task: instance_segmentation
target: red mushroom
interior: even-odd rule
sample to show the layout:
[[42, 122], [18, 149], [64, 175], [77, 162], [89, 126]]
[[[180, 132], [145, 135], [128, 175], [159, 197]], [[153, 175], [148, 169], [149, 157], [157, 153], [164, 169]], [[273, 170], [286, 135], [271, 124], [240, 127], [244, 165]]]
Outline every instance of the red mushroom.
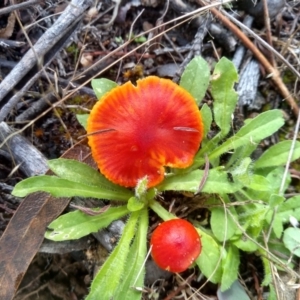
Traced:
[[187, 221], [182, 219], [173, 219], [162, 223], [153, 232], [150, 243], [152, 247], [151, 252], [153, 259], [160, 268], [172, 272], [183, 272], [192, 265], [199, 255], [202, 247], [200, 237], [193, 225]]
[[151, 76], [138, 81], [135, 87], [130, 81], [121, 86], [114, 88], [100, 99], [93, 108], [88, 119], [87, 133], [93, 157], [102, 173], [110, 180], [115, 183], [127, 187], [135, 187], [138, 180], [147, 176], [148, 182], [148, 187], [152, 187], [160, 183], [164, 179], [165, 166], [183, 168], [190, 166], [202, 140], [203, 132], [203, 125], [200, 113], [194, 98], [186, 90], [169, 80]]

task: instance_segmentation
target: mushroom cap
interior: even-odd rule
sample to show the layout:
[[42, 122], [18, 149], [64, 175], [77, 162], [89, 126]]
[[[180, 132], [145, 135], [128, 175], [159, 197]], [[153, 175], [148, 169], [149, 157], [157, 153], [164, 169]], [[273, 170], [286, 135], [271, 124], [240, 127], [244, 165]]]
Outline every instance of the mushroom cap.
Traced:
[[160, 224], [154, 231], [151, 238], [150, 245], [152, 246], [151, 253], [153, 259], [160, 268], [172, 272], [183, 272], [192, 265], [199, 255], [202, 247], [200, 237], [193, 225], [187, 221], [182, 219], [172, 219]]
[[127, 187], [135, 187], [139, 179], [147, 176], [148, 182], [148, 187], [152, 187], [160, 183], [164, 179], [165, 166], [179, 168], [185, 168], [191, 165], [198, 149], [203, 136], [203, 125], [201, 115], [194, 99], [186, 90], [169, 80], [154, 76], [150, 76], [138, 81], [136, 87], [130, 82], [114, 88], [103, 96], [94, 106], [88, 119], [87, 129], [89, 144], [92, 151], [92, 155], [102, 174], [114, 183]]

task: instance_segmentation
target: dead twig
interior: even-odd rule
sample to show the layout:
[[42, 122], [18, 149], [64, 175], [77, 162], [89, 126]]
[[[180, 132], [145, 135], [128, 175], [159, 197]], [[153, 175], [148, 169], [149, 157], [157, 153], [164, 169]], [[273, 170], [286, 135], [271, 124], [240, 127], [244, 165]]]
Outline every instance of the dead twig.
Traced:
[[39, 3], [41, 1], [39, 0], [30, 0], [22, 3], [11, 5], [8, 7], [0, 9], [0, 15], [7, 14], [15, 10], [24, 9], [35, 4]]
[[18, 134], [13, 135], [11, 134], [15, 132], [4, 122], [0, 122], [0, 143], [10, 137], [1, 148], [6, 151], [10, 153], [16, 165], [20, 165], [21, 171], [29, 177], [31, 176], [43, 174], [48, 170], [47, 160], [35, 147], [31, 145], [27, 139], [22, 136]]

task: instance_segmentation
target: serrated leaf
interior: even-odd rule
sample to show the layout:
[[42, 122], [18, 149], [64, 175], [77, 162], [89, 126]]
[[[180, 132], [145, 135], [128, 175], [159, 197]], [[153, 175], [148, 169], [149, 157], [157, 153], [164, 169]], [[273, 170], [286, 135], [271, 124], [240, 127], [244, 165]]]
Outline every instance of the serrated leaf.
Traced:
[[223, 270], [221, 284], [221, 291], [223, 292], [231, 287], [234, 282], [238, 277], [238, 270], [240, 262], [239, 254], [239, 250], [233, 245], [229, 244], [226, 255], [223, 259], [222, 262], [222, 268]]
[[114, 300], [137, 300], [141, 299], [141, 292], [135, 288], [143, 288], [144, 284], [145, 266], [143, 266], [147, 252], [147, 242], [148, 220], [148, 210], [144, 209], [141, 214], [137, 231], [137, 234], [131, 247], [126, 262], [126, 266], [125, 268], [126, 272], [123, 279], [118, 288], [114, 296]]
[[76, 117], [81, 126], [85, 129], [87, 128], [87, 122], [89, 115], [90, 114], [76, 114]]
[[233, 136], [229, 138], [221, 145], [214, 150], [209, 155], [209, 160], [214, 159], [218, 157], [222, 154], [234, 149], [244, 146], [250, 143], [252, 144], [254, 143], [258, 144], [261, 140], [271, 135], [277, 131], [284, 124], [283, 113], [279, 110], [271, 110], [260, 114], [256, 117], [248, 122]]
[[232, 121], [232, 116], [234, 112], [238, 99], [238, 94], [234, 89], [234, 85], [238, 80], [238, 75], [233, 63], [229, 60], [223, 56], [216, 65], [212, 76], [211, 85], [211, 93], [214, 100], [213, 108], [214, 114], [214, 119], [216, 123], [221, 130], [221, 137], [225, 137], [230, 130]]
[[100, 215], [90, 216], [78, 210], [76, 211], [65, 214], [59, 217], [51, 223], [48, 227], [50, 230], [45, 233], [46, 238], [54, 241], [58, 241], [71, 240], [78, 239], [91, 233], [96, 232], [101, 229], [106, 227], [113, 221], [121, 218], [128, 214], [129, 212], [125, 205], [118, 207], [111, 207]]
[[269, 206], [264, 204], [256, 203], [252, 203], [250, 204], [236, 207], [236, 210], [239, 217], [240, 224], [243, 224], [243, 228], [248, 230], [249, 235], [254, 238], [258, 237], [256, 236], [260, 234], [261, 234], [261, 230], [264, 225], [266, 221], [266, 216], [269, 211]]
[[[271, 147], [264, 152], [254, 164], [254, 168], [259, 169], [257, 168], [275, 167], [286, 164], [292, 144], [291, 140], [287, 141], [283, 141], [276, 144]], [[296, 141], [295, 146], [293, 150], [292, 161], [297, 160], [300, 156], [300, 142]]]
[[284, 231], [283, 240], [284, 244], [286, 248], [290, 250], [291, 252], [292, 253], [297, 256], [300, 257], [300, 229], [298, 228], [288, 228]]
[[219, 246], [214, 239], [203, 231], [197, 229], [201, 238], [202, 250], [199, 256], [196, 260], [196, 264], [197, 264], [201, 271], [211, 282], [215, 283], [219, 283], [221, 280], [222, 272], [220, 247]]
[[206, 61], [200, 56], [195, 56], [190, 62], [185, 69], [181, 77], [180, 86], [187, 90], [195, 99], [198, 105], [199, 105], [201, 101], [205, 95], [207, 88], [209, 84], [210, 74], [210, 70], [208, 65]]
[[[157, 188], [160, 191], [172, 190], [175, 191], [182, 191], [197, 192], [201, 181], [204, 175], [204, 170], [196, 170], [189, 173], [183, 174], [172, 175], [166, 178]], [[230, 182], [225, 171], [214, 169], [210, 169], [208, 175], [208, 177], [201, 191], [201, 192], [206, 193], [217, 193], [224, 194], [233, 193], [237, 191], [242, 187], [239, 183]]]
[[101, 295], [101, 300], [109, 300], [114, 299], [114, 295], [120, 283], [125, 276], [125, 272], [126, 260], [128, 256], [132, 240], [135, 234], [135, 229], [139, 216], [139, 212], [135, 212], [131, 214], [131, 215], [126, 225], [125, 225], [123, 233], [119, 242], [111, 254], [101, 267], [99, 271], [96, 275], [91, 285], [90, 293], [85, 300], [99, 300], [99, 296]]
[[108, 92], [112, 89], [118, 86], [115, 82], [105, 78], [100, 78], [102, 79], [93, 79], [91, 82], [92, 87], [95, 93], [98, 100], [99, 100]]
[[111, 182], [96, 170], [84, 163], [75, 160], [59, 158], [59, 159], [48, 160], [48, 165], [52, 171], [61, 178], [76, 182], [85, 184], [108, 190], [115, 191], [122, 193], [128, 197], [129, 197], [133, 194], [129, 190], [125, 188], [115, 184]]
[[39, 191], [43, 191], [49, 193], [55, 197], [72, 197], [76, 196], [83, 197], [90, 197], [98, 199], [116, 200], [120, 200], [127, 201], [131, 195], [129, 190], [125, 195], [123, 192], [108, 190], [94, 186], [84, 184], [80, 184], [76, 182], [63, 179], [59, 178], [55, 176], [42, 175], [42, 176], [31, 177], [20, 182], [16, 185], [12, 193], [14, 196], [23, 197], [29, 194]]

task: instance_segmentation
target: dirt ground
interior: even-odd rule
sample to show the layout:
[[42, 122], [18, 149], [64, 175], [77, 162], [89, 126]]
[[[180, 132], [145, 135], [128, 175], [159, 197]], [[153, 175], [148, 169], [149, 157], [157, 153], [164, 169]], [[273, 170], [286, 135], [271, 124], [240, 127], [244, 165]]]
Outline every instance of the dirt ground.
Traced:
[[[228, 14], [247, 25], [255, 36], [239, 29], [236, 33], [234, 21], [225, 15], [226, 22], [220, 16], [219, 5], [209, 9], [204, 7], [215, 2], [180, 0], [70, 1], [18, 1], [0, 0], [0, 120], [27, 139], [28, 145], [39, 150], [46, 159], [58, 158], [83, 138], [85, 131], [76, 119], [76, 114], [88, 112], [96, 101], [90, 82], [94, 78], [104, 77], [121, 84], [129, 80], [133, 81], [151, 74], [178, 81], [187, 63], [196, 55], [201, 55], [212, 67], [222, 55], [233, 60], [239, 71], [240, 81], [237, 87], [240, 97], [234, 121], [236, 127], [241, 127], [244, 119], [269, 109], [278, 108], [284, 110], [286, 122], [286, 138], [291, 138], [298, 113], [299, 97], [299, 78], [290, 65], [299, 73], [300, 17], [300, 1], [261, 0], [255, 8], [251, 0], [233, 1], [232, 6], [224, 5]], [[84, 299], [88, 292], [90, 283], [95, 271], [109, 254], [93, 235], [82, 240], [58, 244], [45, 241], [40, 250], [24, 248], [34, 256], [14, 298], [20, 300], [42, 299], [67, 300]], [[217, 286], [208, 283], [201, 291], [202, 296], [192, 294], [190, 286], [197, 288], [203, 283], [201, 275], [191, 270], [182, 273], [181, 277], [161, 271], [149, 263], [144, 299], [217, 299]], [[29, 175], [14, 157], [13, 150], [5, 146], [2, 139], [0, 143], [0, 238], [22, 200], [9, 195], [15, 184]], [[240, 274], [250, 299], [266, 299], [268, 293], [260, 287], [263, 271], [260, 261], [253, 254], [243, 257]], [[71, 11], [64, 24], [57, 25], [58, 17], [71, 6], [80, 6], [82, 11]], [[299, 193], [300, 168], [295, 165], [292, 190]], [[278, 141], [279, 136], [273, 136], [262, 144], [262, 151]], [[270, 69], [279, 71], [280, 83], [269, 78]], [[39, 44], [46, 31], [52, 28], [55, 32]], [[269, 8], [270, 23], [263, 9], [264, 1]], [[34, 45], [38, 46], [24, 62], [24, 56]], [[300, 292], [289, 295], [287, 299], [300, 299]], [[210, 105], [212, 100], [208, 92], [203, 102]], [[273, 51], [265, 47], [256, 37], [265, 40]], [[257, 56], [253, 51], [258, 48], [263, 58]], [[179, 18], [189, 14], [191, 18]], [[245, 43], [248, 36], [251, 44]], [[152, 218], [153, 225], [158, 219]], [[174, 195], [165, 195], [171, 199]]]

